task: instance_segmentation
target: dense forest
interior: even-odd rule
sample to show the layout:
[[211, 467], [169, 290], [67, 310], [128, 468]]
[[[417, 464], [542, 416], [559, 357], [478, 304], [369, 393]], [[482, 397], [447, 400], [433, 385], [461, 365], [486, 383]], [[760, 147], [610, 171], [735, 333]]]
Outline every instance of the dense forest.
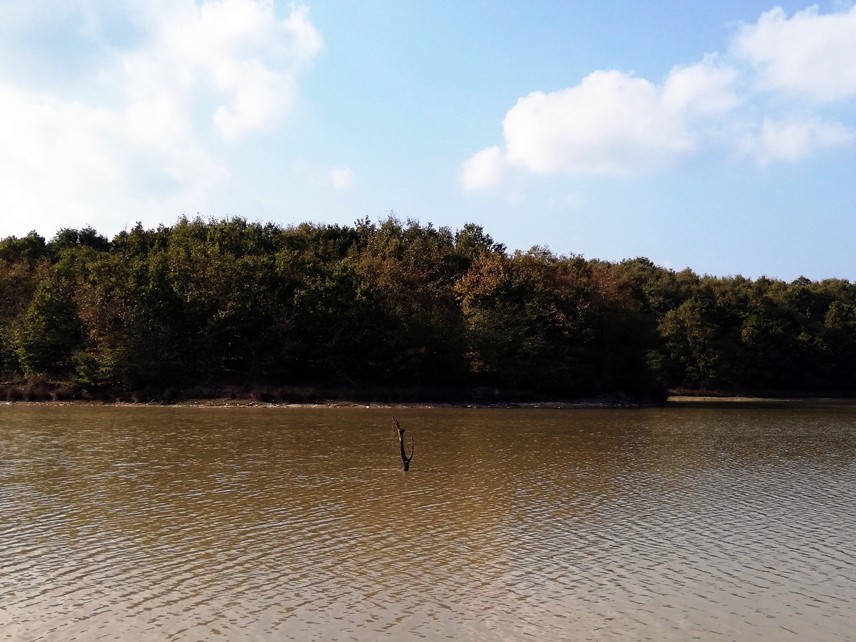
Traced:
[[671, 389], [764, 394], [855, 394], [856, 390], [856, 284], [835, 278], [819, 282], [705, 276], [662, 268], [643, 258], [612, 262], [557, 255], [542, 247], [511, 253], [474, 223], [454, 231], [390, 217], [377, 223], [364, 219], [351, 226], [304, 224], [286, 227], [243, 220], [180, 220], [174, 225], [145, 230], [140, 224], [110, 240], [92, 229], [63, 229], [49, 241], [35, 233], [0, 240], [0, 373], [6, 398], [92, 397], [146, 400], [222, 394], [225, 390], [275, 401], [306, 400], [329, 394], [368, 400], [453, 400], [576, 399], [609, 394], [655, 400]]

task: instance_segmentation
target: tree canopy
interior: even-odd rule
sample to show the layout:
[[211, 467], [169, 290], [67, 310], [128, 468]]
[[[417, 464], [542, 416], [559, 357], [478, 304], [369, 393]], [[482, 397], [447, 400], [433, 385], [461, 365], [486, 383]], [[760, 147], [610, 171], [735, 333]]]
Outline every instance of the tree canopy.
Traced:
[[146, 230], [139, 224], [109, 240], [92, 229], [63, 229], [48, 241], [36, 234], [0, 240], [0, 375], [6, 380], [65, 380], [82, 393], [101, 388], [124, 393], [206, 383], [336, 386], [357, 390], [375, 387], [468, 391], [489, 389], [535, 397], [570, 398], [608, 393], [655, 396], [670, 388], [763, 393], [856, 393], [856, 285], [845, 280], [797, 281], [700, 276], [687, 269], [676, 273], [641, 257], [615, 263], [554, 254], [546, 248], [509, 252], [478, 225], [467, 224], [457, 231], [390, 217], [376, 223], [366, 219], [349, 226], [304, 223], [288, 227], [248, 222], [241, 218], [218, 220], [180, 219], [175, 225]]

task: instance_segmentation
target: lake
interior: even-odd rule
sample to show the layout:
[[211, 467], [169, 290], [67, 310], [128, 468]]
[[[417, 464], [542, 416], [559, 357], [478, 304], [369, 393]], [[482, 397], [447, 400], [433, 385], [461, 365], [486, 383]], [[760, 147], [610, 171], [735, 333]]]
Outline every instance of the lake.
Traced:
[[[854, 640], [856, 628], [856, 404], [804, 403], [687, 404], [651, 409], [509, 409], [237, 408], [0, 406], [0, 640], [692, 640]], [[392, 413], [416, 442], [410, 472], [402, 471]]]

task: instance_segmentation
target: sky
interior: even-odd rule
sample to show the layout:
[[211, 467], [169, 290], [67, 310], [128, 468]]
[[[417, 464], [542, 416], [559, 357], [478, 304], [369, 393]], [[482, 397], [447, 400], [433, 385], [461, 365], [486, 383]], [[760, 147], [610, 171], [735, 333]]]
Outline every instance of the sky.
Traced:
[[306, 0], [305, 4], [265, 0], [0, 0], [0, 239], [35, 231], [49, 239], [60, 229], [91, 226], [109, 238], [139, 222], [146, 228], [174, 224], [181, 216], [295, 224], [305, 221], [349, 225], [360, 219], [384, 220], [389, 214], [455, 230], [472, 221], [511, 250], [547, 247], [556, 254], [615, 261], [643, 256], [667, 268], [721, 276], [856, 280], [856, 6], [850, 1], [797, 2], [660, 0]]

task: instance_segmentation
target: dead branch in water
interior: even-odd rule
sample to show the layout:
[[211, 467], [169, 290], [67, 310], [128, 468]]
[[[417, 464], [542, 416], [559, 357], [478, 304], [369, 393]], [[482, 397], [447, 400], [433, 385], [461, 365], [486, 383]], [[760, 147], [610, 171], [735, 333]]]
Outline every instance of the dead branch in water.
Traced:
[[404, 437], [405, 429], [402, 429], [397, 419], [393, 415], [393, 422], [398, 432], [400, 447], [400, 452], [403, 464], [403, 469], [408, 472], [415, 450], [415, 440], [411, 434], [411, 452], [409, 457], [407, 456], [405, 448]]

